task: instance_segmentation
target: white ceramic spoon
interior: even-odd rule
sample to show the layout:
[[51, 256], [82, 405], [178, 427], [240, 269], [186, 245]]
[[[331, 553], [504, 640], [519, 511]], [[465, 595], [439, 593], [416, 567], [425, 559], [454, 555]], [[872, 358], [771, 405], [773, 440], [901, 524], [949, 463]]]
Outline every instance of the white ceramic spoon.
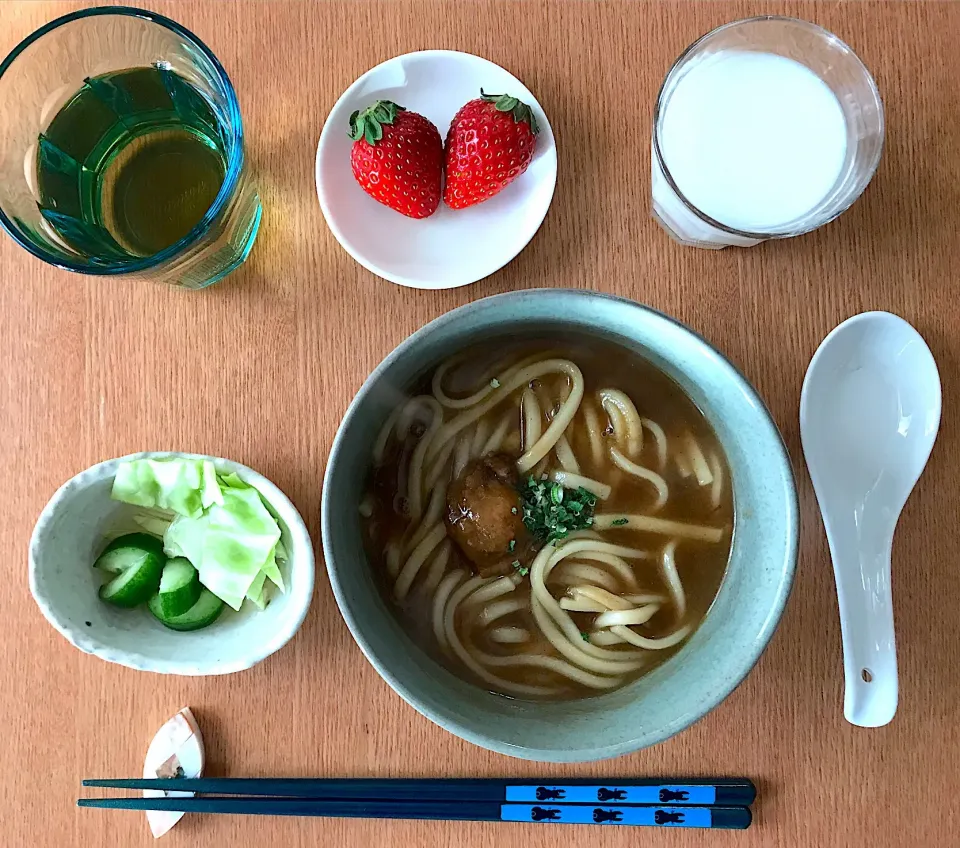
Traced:
[[904, 320], [887, 312], [866, 312], [843, 322], [824, 339], [810, 363], [803, 385], [800, 404], [800, 429], [804, 453], [825, 525], [835, 575], [840, 612], [845, 672], [844, 717], [856, 726], [875, 727], [887, 724], [896, 712], [898, 696], [897, 669], [891, 591], [891, 554], [893, 534], [901, 511], [926, 463], [937, 434], [941, 412], [941, 386], [934, 358], [916, 330]]

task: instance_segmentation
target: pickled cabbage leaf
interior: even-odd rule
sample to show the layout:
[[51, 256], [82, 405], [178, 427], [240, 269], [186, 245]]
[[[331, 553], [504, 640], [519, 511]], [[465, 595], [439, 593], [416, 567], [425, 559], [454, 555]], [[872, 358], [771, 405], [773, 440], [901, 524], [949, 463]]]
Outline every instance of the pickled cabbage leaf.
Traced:
[[212, 462], [204, 459], [202, 471], [201, 500], [203, 507], [206, 508], [214, 504], [223, 504], [223, 498], [221, 489], [216, 472], [215, 467]]
[[265, 609], [269, 598], [268, 593], [268, 587], [265, 586], [266, 576], [265, 572], [261, 571], [247, 592], [246, 598], [252, 602], [257, 608], [261, 610]]
[[238, 488], [241, 489], [252, 488], [247, 484], [234, 472], [229, 473], [231, 474], [224, 475], [219, 479], [224, 487]]
[[[244, 481], [234, 472], [229, 474], [220, 476], [219, 479], [220, 483], [223, 488], [232, 488], [247, 489], [252, 488], [249, 484]], [[271, 504], [260, 495], [267, 510], [275, 519], [279, 520], [279, 515]]]
[[[263, 571], [273, 584], [278, 588], [280, 592], [284, 592], [284, 585], [278, 564], [276, 558], [276, 548], [268, 558], [263, 567]], [[278, 539], [277, 546], [281, 545]]]
[[[151, 509], [169, 510], [176, 514], [173, 521], [162, 527], [165, 551], [169, 557], [185, 556], [198, 570], [201, 583], [235, 610], [239, 610], [246, 597], [262, 610], [269, 594], [265, 585], [268, 578], [282, 593], [284, 586], [278, 562], [286, 560], [286, 551], [280, 541], [281, 531], [273, 511], [264, 501], [258, 490], [246, 483], [235, 472], [221, 477], [210, 460], [173, 459], [169, 460], [134, 460], [121, 465], [116, 474], [112, 495], [114, 499]], [[158, 521], [152, 530], [161, 531]]]
[[154, 460], [144, 459], [123, 463], [118, 467], [112, 491], [112, 499], [149, 508], [167, 509], [185, 517], [198, 517], [206, 506], [222, 497], [213, 464], [203, 460]]
[[147, 514], [133, 515], [133, 521], [140, 527], [152, 535], [162, 538], [165, 534], [171, 523], [171, 519], [163, 518]]
[[264, 506], [257, 491], [253, 488], [243, 489], [228, 488], [222, 492], [223, 503], [213, 505], [196, 518], [179, 516], [174, 520], [164, 537], [164, 549], [168, 556], [185, 556], [198, 570], [201, 583], [235, 610], [239, 610], [250, 588], [269, 560], [275, 565], [273, 553], [280, 536], [279, 526]]

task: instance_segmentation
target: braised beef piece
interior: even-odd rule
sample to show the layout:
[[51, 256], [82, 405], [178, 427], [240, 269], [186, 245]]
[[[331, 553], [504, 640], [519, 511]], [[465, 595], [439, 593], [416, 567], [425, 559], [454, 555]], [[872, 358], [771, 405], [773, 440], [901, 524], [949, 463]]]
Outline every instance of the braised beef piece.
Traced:
[[485, 577], [514, 572], [513, 562], [529, 560], [531, 540], [523, 522], [520, 496], [517, 488], [518, 478], [514, 460], [504, 454], [492, 454], [470, 462], [448, 488], [445, 519], [449, 535], [480, 575]]

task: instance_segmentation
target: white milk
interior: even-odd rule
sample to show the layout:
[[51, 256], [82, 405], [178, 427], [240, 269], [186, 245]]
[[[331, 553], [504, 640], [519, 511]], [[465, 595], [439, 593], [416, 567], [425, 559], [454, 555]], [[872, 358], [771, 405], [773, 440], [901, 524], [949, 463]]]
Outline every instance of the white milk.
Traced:
[[[815, 73], [794, 60], [773, 54], [730, 50], [692, 60], [662, 106], [660, 141], [662, 155], [674, 182], [690, 203], [708, 216], [731, 228], [760, 233], [776, 233], [806, 217], [833, 190], [843, 168], [847, 144], [846, 120], [837, 97]], [[757, 240], [735, 238], [703, 222], [684, 207], [660, 172], [654, 156], [653, 197], [656, 210], [669, 226], [688, 240], [712, 241], [718, 247], [728, 244], [753, 245]]]

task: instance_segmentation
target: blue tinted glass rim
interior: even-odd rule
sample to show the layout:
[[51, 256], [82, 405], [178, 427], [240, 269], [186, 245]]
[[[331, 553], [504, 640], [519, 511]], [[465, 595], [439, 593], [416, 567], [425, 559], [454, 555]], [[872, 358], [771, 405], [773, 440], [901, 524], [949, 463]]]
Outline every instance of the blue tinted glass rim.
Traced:
[[38, 258], [57, 267], [85, 274], [99, 276], [113, 276], [138, 273], [152, 269], [177, 256], [204, 236], [232, 198], [238, 185], [244, 157], [243, 146], [243, 132], [238, 102], [234, 88], [224, 68], [213, 52], [199, 38], [186, 28], [165, 16], [139, 8], [123, 6], [102, 6], [77, 11], [52, 20], [23, 39], [0, 64], [0, 78], [26, 49], [45, 35], [64, 25], [83, 18], [112, 15], [137, 17], [168, 29], [195, 45], [211, 64], [220, 79], [226, 95], [232, 145], [224, 180], [219, 192], [210, 208], [201, 220], [187, 235], [163, 251], [148, 257], [105, 267], [75, 262], [51, 255], [23, 237], [14, 223], [0, 207], [0, 226], [23, 248]]

